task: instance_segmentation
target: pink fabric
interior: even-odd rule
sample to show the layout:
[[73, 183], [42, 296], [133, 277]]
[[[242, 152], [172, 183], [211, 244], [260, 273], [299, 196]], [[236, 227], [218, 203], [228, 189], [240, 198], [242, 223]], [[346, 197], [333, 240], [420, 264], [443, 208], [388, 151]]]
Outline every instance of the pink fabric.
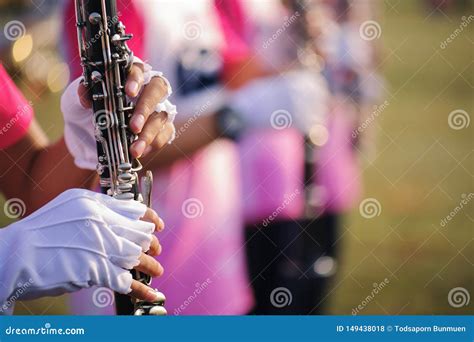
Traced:
[[[262, 224], [271, 217], [275, 216], [278, 220], [291, 219], [298, 219], [303, 212], [304, 204], [303, 182], [304, 172], [304, 158], [303, 139], [300, 133], [295, 130], [278, 131], [274, 130], [260, 130], [252, 132], [244, 137], [239, 145], [242, 173], [244, 219], [246, 223], [255, 224]], [[358, 163], [351, 136], [354, 128], [354, 109], [348, 105], [340, 105], [330, 113], [328, 126], [329, 134], [328, 142], [322, 147], [316, 150], [318, 164], [316, 166], [316, 184], [322, 190], [315, 195], [321, 197], [321, 210], [336, 213], [350, 210], [361, 194], [361, 177]]]
[[165, 269], [165, 276], [154, 281], [154, 285], [167, 294], [167, 308], [171, 314], [188, 315], [205, 314], [222, 315], [247, 313], [251, 307], [253, 299], [249, 288], [245, 263], [245, 251], [243, 247], [243, 235], [240, 202], [240, 191], [238, 154], [234, 145], [227, 141], [217, 141], [194, 156], [191, 161], [176, 162], [169, 171], [160, 173], [154, 185], [154, 207], [165, 220], [167, 227], [159, 238], [164, 247], [163, 254], [159, 258]]
[[34, 115], [31, 105], [23, 96], [7, 73], [2, 64], [0, 62], [0, 149], [5, 149], [13, 145], [23, 138], [27, 132]]
[[300, 133], [292, 128], [280, 131], [270, 129], [251, 132], [242, 139], [239, 145], [241, 163], [243, 190], [244, 222], [253, 224], [261, 223], [277, 212], [278, 219], [298, 218], [302, 214], [304, 202], [303, 186], [304, 166], [304, 152], [303, 139]]
[[[185, 160], [174, 163], [170, 170], [161, 172], [154, 185], [156, 194], [154, 207], [164, 219], [168, 228], [160, 238], [164, 247], [162, 255], [159, 259], [167, 271], [164, 277], [155, 280], [153, 284], [167, 295], [167, 308], [172, 315], [196, 315], [200, 314], [219, 315], [233, 315], [246, 314], [253, 305], [253, 298], [247, 277], [241, 213], [240, 172], [237, 148], [230, 141], [217, 141], [194, 155], [191, 160]], [[232, 33], [231, 26], [243, 21], [239, 3], [235, 0], [216, 3], [216, 9], [227, 44], [222, 52], [225, 66], [234, 63], [236, 59], [247, 57], [247, 49], [243, 41], [239, 41], [239, 36]], [[232, 19], [228, 14], [229, 9], [235, 15]]]
[[352, 106], [345, 104], [340, 104], [331, 111], [328, 128], [329, 130], [329, 141], [323, 146], [318, 154], [319, 162], [317, 173], [317, 183], [323, 187], [323, 197], [324, 209], [330, 212], [337, 213], [350, 210], [361, 194], [361, 174], [355, 152], [351, 136], [354, 128], [354, 118], [356, 115]]
[[245, 20], [245, 14], [241, 2], [238, 0], [215, 0], [214, 2], [225, 44], [222, 53], [225, 64], [233, 64], [249, 57], [251, 54], [247, 41], [249, 37], [251, 29], [249, 20]]

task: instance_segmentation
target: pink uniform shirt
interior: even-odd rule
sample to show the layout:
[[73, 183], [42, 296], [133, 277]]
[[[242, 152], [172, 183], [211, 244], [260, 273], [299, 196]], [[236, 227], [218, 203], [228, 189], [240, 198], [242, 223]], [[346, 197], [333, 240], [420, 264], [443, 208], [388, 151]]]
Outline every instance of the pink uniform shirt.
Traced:
[[26, 135], [30, 124], [33, 118], [33, 111], [31, 105], [23, 96], [7, 73], [2, 64], [0, 62], [0, 149], [5, 149], [13, 145]]

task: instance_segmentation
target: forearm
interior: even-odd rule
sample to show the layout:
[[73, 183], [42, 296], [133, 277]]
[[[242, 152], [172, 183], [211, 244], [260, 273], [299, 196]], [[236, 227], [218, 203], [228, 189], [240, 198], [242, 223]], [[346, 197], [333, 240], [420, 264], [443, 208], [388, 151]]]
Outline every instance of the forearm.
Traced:
[[48, 202], [62, 192], [70, 188], [92, 188], [96, 183], [95, 171], [82, 170], [76, 167], [72, 157], [69, 153], [63, 139], [49, 146], [48, 140], [36, 121], [32, 121], [28, 133], [22, 140], [5, 150], [0, 150], [0, 189], [7, 198], [19, 198], [25, 203], [26, 213], [29, 214]]
[[215, 121], [214, 115], [199, 116], [195, 121], [191, 122], [187, 121], [185, 122], [175, 123], [177, 133], [178, 131], [177, 137], [172, 144], [166, 146], [157, 152], [153, 152], [145, 156], [142, 160], [144, 166], [152, 169], [171, 165], [174, 162], [183, 158], [188, 158], [197, 151], [219, 138], [218, 130]]
[[60, 140], [46, 148], [39, 150], [31, 165], [30, 178], [26, 181], [30, 184], [26, 190], [29, 195], [28, 201], [32, 211], [42, 206], [64, 191], [73, 188], [77, 188], [92, 189], [97, 183], [97, 177], [95, 171], [81, 169], [75, 166], [73, 159], [68, 150], [62, 137]]

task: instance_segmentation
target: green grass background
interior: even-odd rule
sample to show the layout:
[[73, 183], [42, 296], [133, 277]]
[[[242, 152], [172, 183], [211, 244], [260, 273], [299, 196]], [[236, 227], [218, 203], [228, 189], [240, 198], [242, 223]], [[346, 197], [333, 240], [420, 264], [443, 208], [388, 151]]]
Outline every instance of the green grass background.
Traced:
[[[365, 187], [364, 198], [373, 197], [381, 203], [382, 213], [373, 219], [362, 218], [357, 208], [345, 218], [342, 240], [344, 248], [339, 273], [328, 298], [330, 314], [349, 314], [371, 293], [374, 283], [379, 283], [388, 277], [389, 283], [359, 314], [468, 314], [473, 312], [472, 298], [468, 305], [461, 308], [452, 308], [448, 302], [448, 292], [455, 287], [464, 287], [474, 297], [473, 203], [466, 207], [445, 227], [440, 227], [440, 220], [458, 205], [462, 194], [474, 193], [472, 175], [473, 122], [468, 128], [459, 131], [451, 129], [448, 124], [448, 113], [460, 108], [473, 115], [473, 23], [443, 51], [439, 45], [460, 25], [462, 15], [469, 16], [472, 11], [431, 14], [416, 1], [387, 1], [381, 18], [383, 50], [381, 70], [387, 81], [387, 93], [384, 98], [391, 104], [376, 120], [377, 142], [376, 157], [371, 159], [362, 152], [363, 172]], [[40, 122], [53, 139], [61, 135], [62, 125], [59, 112], [59, 95], [44, 92], [39, 99], [20, 82], [21, 87], [33, 102]], [[32, 302], [18, 303], [16, 312], [22, 314], [63, 314], [68, 312], [63, 297]], [[0, 225], [9, 223], [0, 218]]]

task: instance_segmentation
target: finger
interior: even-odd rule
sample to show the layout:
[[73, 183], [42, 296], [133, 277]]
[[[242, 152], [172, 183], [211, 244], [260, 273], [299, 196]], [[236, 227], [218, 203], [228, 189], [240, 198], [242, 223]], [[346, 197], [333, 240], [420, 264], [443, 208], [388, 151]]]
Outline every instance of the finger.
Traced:
[[148, 250], [148, 255], [153, 256], [157, 256], [161, 254], [162, 248], [161, 244], [159, 242], [158, 238], [155, 236], [152, 237], [152, 243], [151, 241], [149, 252]]
[[122, 243], [123, 247], [131, 245], [128, 244], [132, 243], [140, 247], [141, 251], [144, 252], [148, 251], [152, 242], [153, 234], [143, 232], [138, 229], [134, 227], [138, 222], [134, 222], [136, 224], [132, 225], [123, 226], [121, 225], [110, 225], [111, 230], [119, 237], [117, 237]]
[[127, 77], [127, 81], [125, 86], [125, 90], [126, 94], [130, 97], [136, 97], [139, 93], [143, 85], [144, 81], [144, 75], [143, 66], [140, 64], [133, 64], [130, 71]]
[[133, 115], [130, 122], [130, 127], [133, 133], [138, 134], [140, 133], [149, 117], [154, 111], [157, 105], [158, 104], [163, 101], [168, 94], [168, 86], [166, 82], [160, 77], [154, 77], [145, 87], [137, 102]]
[[158, 277], [162, 275], [164, 271], [164, 270], [161, 264], [156, 260], [152, 257], [143, 253], [142, 253], [139, 259], [139, 265], [135, 267], [135, 269], [152, 277]]
[[83, 107], [88, 109], [92, 107], [92, 103], [88, 89], [84, 86], [83, 82], [82, 81], [79, 85], [78, 90], [77, 90], [80, 101], [80, 102]]
[[162, 131], [167, 120], [167, 114], [164, 112], [159, 112], [161, 113], [154, 112], [148, 119], [143, 129], [139, 135], [137, 140], [131, 145], [130, 150], [133, 157], [138, 158], [142, 156], [148, 146], [152, 145], [151, 144], [160, 133]]
[[151, 151], [155, 150], [155, 151], [160, 149], [167, 145], [171, 140], [172, 138], [176, 133], [175, 127], [173, 123], [167, 122], [162, 130], [156, 137], [154, 140], [151, 145], [147, 146], [145, 150], [142, 155], [142, 157], [144, 157], [148, 155]]
[[173, 123], [167, 122], [164, 126], [164, 128], [160, 132], [152, 143], [151, 145], [152, 149], [148, 150], [150, 151], [153, 149], [159, 149], [168, 144], [172, 137], [175, 133], [175, 128]]
[[162, 231], [164, 228], [164, 222], [153, 209], [149, 208], [147, 208], [147, 209], [144, 216], [141, 219], [141, 220], [153, 223], [154, 225], [155, 223], [155, 230], [158, 231]]
[[160, 301], [164, 301], [164, 296], [160, 293], [145, 285], [141, 283], [136, 280], [133, 280], [131, 286], [131, 292], [128, 294], [132, 297], [137, 299], [146, 301], [151, 302]]

